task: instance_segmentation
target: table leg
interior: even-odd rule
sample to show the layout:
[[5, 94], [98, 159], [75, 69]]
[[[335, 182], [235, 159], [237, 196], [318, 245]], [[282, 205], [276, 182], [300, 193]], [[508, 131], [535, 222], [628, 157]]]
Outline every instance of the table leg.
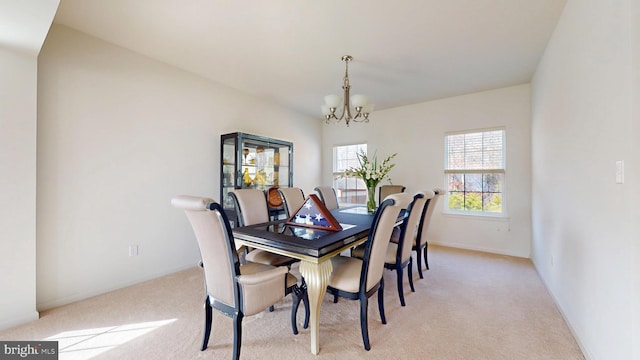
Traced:
[[311, 352], [316, 356], [319, 352], [319, 327], [320, 309], [326, 290], [327, 285], [332, 271], [331, 261], [329, 260], [318, 263], [307, 262], [302, 260], [299, 269], [306, 282], [310, 306], [310, 320], [311, 344]]

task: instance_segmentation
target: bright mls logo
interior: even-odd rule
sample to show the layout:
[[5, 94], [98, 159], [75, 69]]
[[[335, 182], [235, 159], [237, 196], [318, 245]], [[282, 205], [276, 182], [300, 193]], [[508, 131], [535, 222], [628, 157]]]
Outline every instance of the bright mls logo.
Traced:
[[58, 341], [0, 341], [0, 360], [27, 359], [56, 360], [58, 359]]

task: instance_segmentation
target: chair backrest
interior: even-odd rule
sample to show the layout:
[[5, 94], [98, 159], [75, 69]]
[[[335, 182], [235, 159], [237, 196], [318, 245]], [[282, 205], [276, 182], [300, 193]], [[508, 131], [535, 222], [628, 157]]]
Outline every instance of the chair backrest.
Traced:
[[318, 193], [326, 208], [329, 210], [337, 209], [338, 207], [337, 196], [334, 188], [329, 186], [319, 186], [313, 189]]
[[406, 188], [406, 187], [402, 185], [381, 185], [379, 188], [379, 197], [378, 202], [379, 204], [383, 202], [386, 198], [388, 196], [392, 194], [405, 192]]
[[[394, 200], [389, 199], [382, 202], [376, 211], [365, 247], [360, 282], [360, 290], [365, 292], [371, 289], [379, 282], [382, 277], [387, 250], [391, 235], [401, 209], [400, 207], [396, 205]], [[367, 284], [363, 289], [362, 284]]]
[[278, 191], [283, 198], [284, 206], [286, 212], [288, 217], [292, 216], [304, 203], [305, 199], [303, 191], [299, 188], [295, 187], [291, 187], [289, 188], [278, 188]]
[[414, 197], [410, 194], [405, 192], [399, 192], [401, 193], [396, 193], [388, 195], [384, 200], [389, 199], [393, 199], [395, 203], [394, 204], [395, 206], [399, 206], [401, 210], [403, 209], [407, 209], [412, 202]]
[[392, 199], [401, 204], [408, 203], [405, 207], [400, 207], [406, 209], [400, 229], [400, 235], [398, 243], [398, 251], [396, 255], [396, 263], [402, 263], [408, 260], [411, 255], [413, 240], [417, 228], [422, 216], [424, 208], [427, 202], [433, 195], [433, 193], [427, 194], [423, 192], [419, 192], [412, 196], [407, 193], [400, 193], [389, 195], [386, 199]]
[[434, 189], [434, 191], [423, 191], [423, 193], [428, 194], [434, 194], [430, 199], [426, 205], [421, 219], [417, 231], [416, 235], [417, 245], [422, 245], [426, 244], [427, 240], [427, 232], [430, 221], [438, 200], [441, 195], [443, 194], [443, 190], [439, 189]]
[[266, 197], [263, 191], [255, 189], [235, 189], [229, 193], [234, 202], [238, 219], [239, 225], [244, 226], [267, 222], [269, 221], [269, 212]]
[[182, 195], [174, 197], [171, 202], [174, 207], [184, 210], [193, 228], [201, 254], [207, 291], [209, 296], [231, 307], [237, 307], [239, 296], [238, 290], [234, 280], [240, 273], [239, 261], [229, 222], [221, 206], [209, 198]]

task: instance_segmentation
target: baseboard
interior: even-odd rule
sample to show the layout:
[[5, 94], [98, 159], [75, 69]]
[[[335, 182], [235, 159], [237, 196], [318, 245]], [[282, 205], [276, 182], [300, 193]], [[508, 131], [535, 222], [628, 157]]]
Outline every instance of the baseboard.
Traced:
[[545, 279], [541, 274], [534, 260], [532, 262], [535, 270], [542, 282], [549, 295], [550, 295], [555, 305], [568, 327], [571, 333], [582, 353], [586, 360], [590, 360], [594, 359], [587, 347], [581, 340], [578, 336], [574, 328], [571, 323], [568, 319], [563, 309], [558, 300], [550, 289]]
[[518, 254], [514, 252], [505, 251], [501, 249], [497, 249], [485, 247], [477, 246], [471, 246], [467, 244], [463, 244], [448, 242], [434, 242], [430, 241], [429, 244], [447, 247], [483, 252], [495, 254], [504, 255], [522, 258], [529, 258], [529, 257]]
[[113, 284], [107, 287], [90, 291], [81, 292], [73, 295], [41, 302], [36, 304], [39, 311], [49, 310], [55, 308], [92, 297], [100, 295], [123, 288], [141, 283], [174, 273], [195, 267], [197, 264], [195, 262], [191, 264], [169, 269], [128, 281], [125, 281], [121, 283]]
[[31, 322], [39, 319], [39, 311], [30, 312], [16, 316], [14, 316], [4, 319], [0, 319], [0, 331], [1, 331]]

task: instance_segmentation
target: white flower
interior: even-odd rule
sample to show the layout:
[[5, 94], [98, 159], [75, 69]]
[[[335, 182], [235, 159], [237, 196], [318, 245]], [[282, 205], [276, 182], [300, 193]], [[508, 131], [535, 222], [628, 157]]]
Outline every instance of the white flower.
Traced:
[[390, 160], [394, 158], [397, 154], [395, 153], [386, 158], [382, 163], [378, 163], [376, 155], [370, 160], [364, 152], [362, 152], [357, 154], [358, 159], [360, 166], [350, 168], [345, 171], [345, 176], [353, 176], [362, 178], [365, 181], [367, 188], [375, 188], [379, 182], [385, 179], [389, 180], [388, 174], [395, 164], [389, 164]]

